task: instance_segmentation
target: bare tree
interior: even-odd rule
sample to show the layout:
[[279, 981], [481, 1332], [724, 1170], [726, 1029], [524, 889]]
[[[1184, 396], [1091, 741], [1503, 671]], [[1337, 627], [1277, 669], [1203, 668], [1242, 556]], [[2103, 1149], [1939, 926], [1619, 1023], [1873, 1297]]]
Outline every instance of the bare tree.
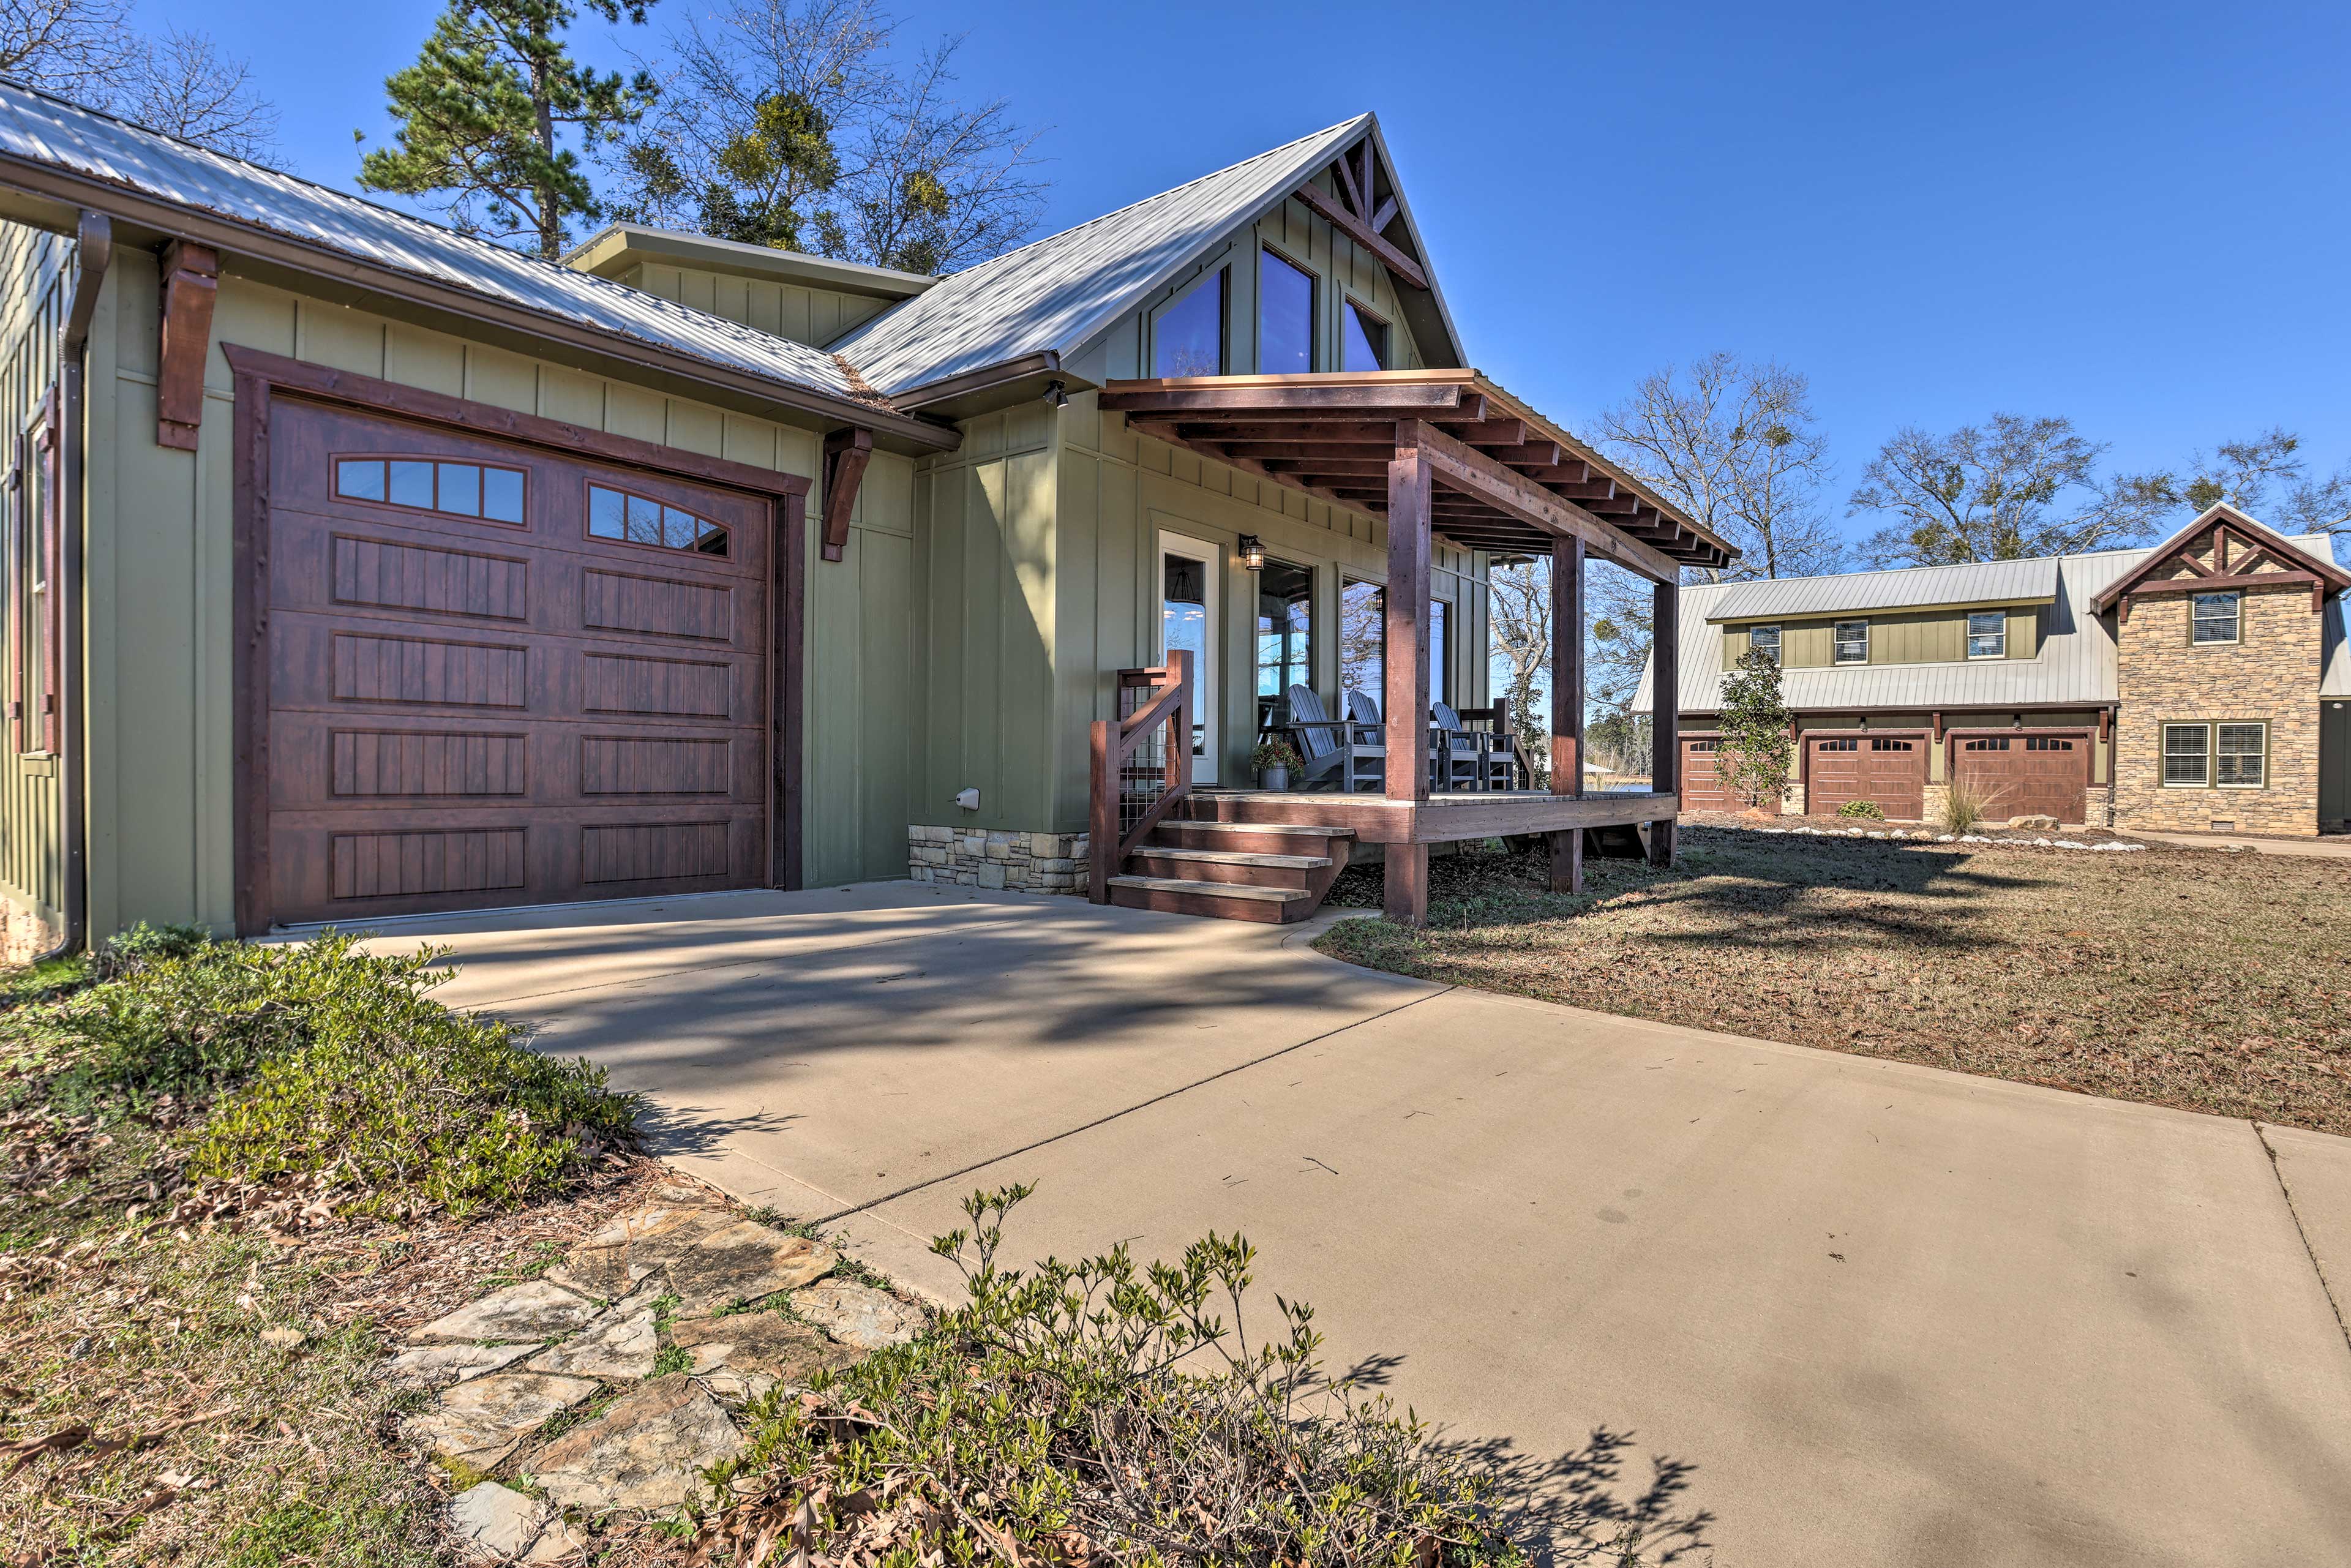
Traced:
[[130, 0], [0, 0], [0, 73], [63, 96], [88, 100], [104, 97], [114, 78], [137, 53], [138, 40], [130, 25]]
[[[1514, 713], [1513, 726], [1526, 753], [1540, 770], [1548, 769], [1549, 696], [1554, 629], [1552, 615], [1552, 561], [1545, 557], [1525, 563], [1492, 569], [1489, 584], [1489, 613], [1494, 673], [1499, 675]], [[1584, 672], [1586, 713], [1622, 729], [1650, 653], [1653, 586], [1646, 580], [1604, 560], [1587, 560], [1585, 582]]]
[[1014, 123], [1004, 99], [967, 105], [951, 95], [956, 38], [943, 41], [901, 69], [890, 57], [898, 24], [872, 0], [721, 0], [716, 13], [675, 33], [662, 106], [610, 159], [619, 189], [611, 210], [622, 218], [923, 273], [943, 273], [998, 253], [1025, 235], [1042, 208], [1043, 183], [1033, 176], [1035, 135]]
[[1940, 438], [1907, 426], [1886, 442], [1864, 473], [1864, 485], [1850, 497], [1849, 511], [1888, 513], [1894, 520], [1868, 538], [1863, 552], [1872, 565], [1886, 567], [1945, 564], [2080, 552], [2139, 543], [2155, 521], [2179, 504], [2175, 480], [2168, 473], [2097, 476], [2097, 463], [2108, 448], [2079, 435], [2070, 420], [1998, 413], [1983, 427], [1969, 425]]
[[115, 97], [118, 113], [141, 124], [245, 160], [266, 162], [277, 154], [277, 111], [274, 103], [259, 95], [247, 61], [224, 54], [208, 36], [170, 26], [159, 37], [142, 40]]
[[1547, 694], [1552, 650], [1552, 561], [1546, 557], [1524, 563], [1494, 568], [1489, 571], [1488, 610], [1493, 659], [1500, 667], [1517, 738], [1536, 774], [1535, 787], [1547, 787], [1549, 764]]
[[2281, 428], [2274, 428], [2251, 440], [2220, 444], [2212, 454], [2197, 453], [2191, 462], [2192, 474], [2181, 491], [2187, 506], [2199, 512], [2221, 501], [2285, 533], [2326, 533], [2340, 554], [2351, 538], [2351, 467], [2314, 481], [2300, 453], [2300, 437]]
[[230, 155], [264, 162], [276, 154], [277, 108], [259, 93], [247, 61], [224, 53], [209, 36], [168, 25], [161, 35], [142, 36], [134, 26], [129, 0], [0, 0], [0, 74]]
[[1834, 571], [1842, 567], [1845, 544], [1821, 505], [1820, 492], [1830, 474], [1825, 436], [1817, 428], [1805, 376], [1779, 364], [1750, 362], [1719, 350], [1686, 367], [1668, 366], [1644, 378], [1624, 402], [1602, 413], [1596, 429], [1605, 448], [1689, 516], [1743, 552], [1719, 578], [1783, 577]]

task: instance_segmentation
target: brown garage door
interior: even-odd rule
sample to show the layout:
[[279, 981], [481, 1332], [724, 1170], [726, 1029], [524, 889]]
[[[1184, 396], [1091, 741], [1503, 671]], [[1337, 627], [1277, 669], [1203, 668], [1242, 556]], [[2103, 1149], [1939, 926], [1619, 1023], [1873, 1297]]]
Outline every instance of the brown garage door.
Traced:
[[2085, 823], [2091, 743], [2087, 735], [2043, 735], [2027, 733], [1959, 738], [1953, 752], [1955, 781], [1973, 788], [1986, 800], [1986, 814], [1996, 821], [2026, 815], [2046, 815], [2064, 823]]
[[[1747, 802], [1733, 796], [1721, 783], [1715, 764], [1720, 743], [1719, 737], [1695, 737], [1683, 738], [1680, 790], [1683, 810], [1745, 811]], [[1761, 810], [1775, 815], [1782, 810], [1779, 800], [1763, 801]]]
[[269, 425], [267, 876], [274, 921], [358, 921], [382, 915], [752, 886], [768, 881], [768, 614], [769, 504], [734, 493], [456, 433], [278, 398]]
[[1928, 756], [1926, 738], [1919, 736], [1843, 736], [1807, 739], [1808, 810], [1813, 814], [1831, 814], [1849, 800], [1862, 800], [1875, 802], [1889, 819], [1914, 821], [1923, 817]]

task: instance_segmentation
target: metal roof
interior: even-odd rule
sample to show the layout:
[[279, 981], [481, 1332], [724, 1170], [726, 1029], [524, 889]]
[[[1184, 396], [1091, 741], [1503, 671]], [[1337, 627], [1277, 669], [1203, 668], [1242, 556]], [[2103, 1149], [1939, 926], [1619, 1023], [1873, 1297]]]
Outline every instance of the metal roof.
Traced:
[[2038, 558], [1799, 578], [1752, 580], [1727, 586], [1707, 614], [1713, 621], [1789, 619], [1855, 612], [1976, 603], [2032, 603], [2051, 601], [2058, 587], [2058, 558]]
[[925, 292], [939, 281], [936, 277], [695, 233], [628, 223], [610, 224], [563, 255], [559, 266], [607, 277], [632, 263], [652, 260], [898, 301]]
[[[2154, 552], [2143, 548], [1987, 566], [2042, 566], [2055, 575], [2046, 632], [2036, 658], [1791, 668], [1782, 672], [1782, 699], [1792, 711], [1844, 713], [1892, 708], [2044, 707], [2112, 704], [2119, 699], [2114, 633], [2092, 605], [2095, 597]], [[1707, 714], [1719, 709], [1725, 631], [1722, 601], [1743, 590], [1771, 584], [1730, 583], [1682, 588], [1679, 711]], [[2351, 654], [2335, 648], [2328, 660], [2322, 695], [2337, 678], [2351, 696]], [[1807, 585], [1861, 582], [1904, 573], [1876, 572], [1790, 580]], [[1886, 607], [1829, 597], [1820, 600], [1819, 614]], [[2321, 534], [2290, 539], [2299, 549], [2329, 559], [2328, 539]], [[1646, 711], [1650, 703], [1654, 664], [1645, 671], [1632, 705]], [[1990, 602], [2001, 595], [1972, 594], [1949, 602]], [[2340, 622], [2340, 599], [2329, 611], [2329, 623]], [[2027, 583], [2042, 580], [2021, 572], [2012, 580]]]
[[853, 330], [831, 347], [849, 358], [872, 384], [889, 395], [1048, 352], [1071, 354], [1152, 292], [1170, 282], [1207, 246], [1280, 202], [1370, 129], [1376, 135], [1374, 118], [1366, 113], [947, 277], [934, 287]]
[[378, 267], [466, 290], [774, 382], [855, 402], [862, 391], [831, 354], [588, 274], [566, 268], [287, 174], [200, 147], [8, 81], [0, 80], [0, 160], [44, 165], [235, 224], [360, 258]]

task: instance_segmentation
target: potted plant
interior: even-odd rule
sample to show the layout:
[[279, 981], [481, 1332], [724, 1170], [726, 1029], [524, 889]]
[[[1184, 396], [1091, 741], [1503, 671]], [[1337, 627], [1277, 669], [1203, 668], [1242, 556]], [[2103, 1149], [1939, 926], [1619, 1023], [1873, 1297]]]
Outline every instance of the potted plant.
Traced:
[[1302, 767], [1302, 761], [1295, 747], [1286, 739], [1275, 736], [1259, 741], [1251, 757], [1259, 789], [1270, 791], [1285, 791], [1290, 789], [1290, 772]]

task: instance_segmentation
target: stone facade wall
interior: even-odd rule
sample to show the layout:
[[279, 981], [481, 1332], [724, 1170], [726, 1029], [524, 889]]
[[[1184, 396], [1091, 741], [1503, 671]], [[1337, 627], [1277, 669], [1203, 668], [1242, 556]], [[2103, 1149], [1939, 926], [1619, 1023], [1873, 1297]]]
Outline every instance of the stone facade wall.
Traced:
[[1079, 895], [1087, 894], [1090, 838], [1086, 833], [1027, 832], [918, 825], [909, 827], [909, 873], [915, 882]]
[[[2239, 643], [2199, 647], [2188, 642], [2191, 596], [2176, 594], [2134, 599], [2128, 619], [2116, 625], [2120, 708], [2115, 734], [2115, 827], [2122, 829], [2314, 836], [2318, 829], [2321, 617], [2312, 610], [2310, 588], [2304, 583], [2242, 593]], [[2262, 788], [2165, 788], [2162, 783], [2162, 727], [2166, 723], [2264, 721], [2269, 726], [2267, 766]]]

